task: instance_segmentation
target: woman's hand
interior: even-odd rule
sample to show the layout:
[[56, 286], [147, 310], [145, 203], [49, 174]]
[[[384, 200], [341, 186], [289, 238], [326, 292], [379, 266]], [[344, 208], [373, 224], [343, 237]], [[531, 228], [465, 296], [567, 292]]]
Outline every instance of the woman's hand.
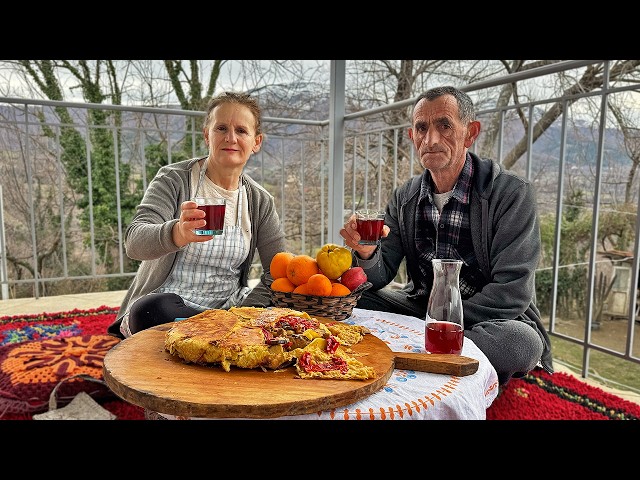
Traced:
[[181, 204], [181, 213], [178, 221], [173, 228], [173, 242], [180, 248], [192, 242], [204, 242], [212, 239], [214, 235], [195, 235], [194, 229], [205, 226], [206, 222], [204, 219], [205, 215], [204, 211], [197, 208], [196, 201], [188, 200]]
[[[358, 253], [359, 257], [363, 259], [367, 259], [371, 257], [378, 245], [362, 245], [358, 243], [360, 241], [361, 237], [357, 231], [356, 216], [354, 212], [349, 218], [339, 233], [345, 240], [345, 245]], [[384, 225], [381, 237], [386, 237], [390, 231], [390, 228], [386, 225]]]

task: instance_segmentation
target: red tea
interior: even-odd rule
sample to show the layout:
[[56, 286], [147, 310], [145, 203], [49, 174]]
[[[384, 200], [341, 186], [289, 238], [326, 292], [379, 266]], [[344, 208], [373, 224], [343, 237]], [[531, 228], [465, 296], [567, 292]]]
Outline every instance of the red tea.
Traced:
[[428, 352], [439, 354], [461, 354], [463, 345], [464, 335], [464, 331], [460, 324], [451, 322], [441, 321], [430, 322], [428, 321], [425, 326], [425, 347]]
[[379, 240], [383, 231], [384, 219], [356, 219], [358, 232], [361, 237], [360, 244], [376, 244]]
[[203, 210], [205, 214], [204, 220], [206, 221], [206, 225], [195, 230], [195, 233], [199, 235], [219, 235], [223, 233], [224, 222], [226, 206], [224, 203], [219, 205], [198, 205], [197, 209]]

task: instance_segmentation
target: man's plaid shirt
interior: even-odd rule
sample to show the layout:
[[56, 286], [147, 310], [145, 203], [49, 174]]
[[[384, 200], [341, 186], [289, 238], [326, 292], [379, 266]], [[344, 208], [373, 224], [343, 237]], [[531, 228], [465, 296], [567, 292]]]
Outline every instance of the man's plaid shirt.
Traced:
[[477, 263], [473, 249], [470, 226], [470, 202], [473, 171], [471, 156], [467, 154], [465, 164], [455, 185], [452, 194], [440, 213], [434, 203], [432, 182], [430, 172], [424, 172], [416, 212], [416, 223], [415, 240], [417, 249], [419, 253], [419, 265], [422, 276], [419, 280], [419, 294], [428, 295], [432, 285], [433, 272], [431, 260], [435, 258], [446, 258], [462, 260], [463, 266], [460, 275], [460, 290], [463, 298], [468, 298], [477, 291], [477, 278], [482, 278], [477, 269]]

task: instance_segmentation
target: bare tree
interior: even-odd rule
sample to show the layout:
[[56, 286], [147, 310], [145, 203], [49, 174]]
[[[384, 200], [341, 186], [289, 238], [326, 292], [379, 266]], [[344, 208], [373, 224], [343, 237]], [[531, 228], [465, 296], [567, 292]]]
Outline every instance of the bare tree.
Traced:
[[[604, 76], [604, 64], [595, 64], [585, 68], [581, 76], [576, 82], [569, 85], [562, 93], [565, 96], [592, 91], [603, 86]], [[534, 142], [564, 113], [565, 107], [563, 102], [559, 101], [546, 109], [534, 126], [531, 141]], [[615, 61], [610, 70], [610, 82], [623, 81], [627, 77], [633, 76], [637, 82], [638, 68], [640, 60]], [[516, 144], [505, 156], [502, 161], [505, 167], [509, 169], [527, 152], [529, 140], [525, 137]], [[518, 113], [526, 129], [526, 117], [523, 111]], [[567, 107], [577, 100], [569, 98]], [[514, 101], [518, 98], [514, 89]]]
[[631, 163], [626, 180], [625, 186], [624, 203], [629, 204], [633, 202], [633, 194], [635, 181], [640, 165], [640, 129], [637, 122], [632, 120], [631, 111], [623, 111], [621, 107], [610, 102], [609, 105], [610, 110], [617, 122], [623, 137], [623, 144]]

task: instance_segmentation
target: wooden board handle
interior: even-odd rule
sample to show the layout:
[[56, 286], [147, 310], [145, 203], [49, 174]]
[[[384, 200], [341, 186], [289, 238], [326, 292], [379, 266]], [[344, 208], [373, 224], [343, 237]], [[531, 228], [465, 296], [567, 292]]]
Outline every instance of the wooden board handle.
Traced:
[[459, 376], [466, 376], [475, 373], [479, 367], [479, 361], [473, 358], [459, 355], [445, 354], [411, 353], [393, 352], [395, 357], [395, 368], [413, 370], [431, 373], [448, 374]]

